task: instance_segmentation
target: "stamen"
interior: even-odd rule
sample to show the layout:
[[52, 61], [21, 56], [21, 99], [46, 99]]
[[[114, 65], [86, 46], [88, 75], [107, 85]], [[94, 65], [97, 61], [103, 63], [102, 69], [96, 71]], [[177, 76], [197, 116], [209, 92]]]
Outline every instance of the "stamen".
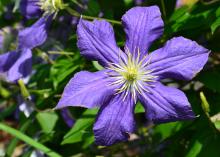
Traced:
[[53, 14], [54, 14], [54, 16], [55, 18], [59, 10], [63, 9], [64, 8], [64, 4], [63, 4], [62, 0], [39, 0], [39, 2], [37, 2], [37, 6], [38, 4], [39, 6], [44, 12], [43, 16], [47, 16]]
[[137, 49], [137, 55], [132, 54], [126, 46], [125, 48], [126, 60], [124, 60], [121, 56], [121, 50], [119, 53], [119, 63], [109, 63], [109, 66], [106, 68], [112, 71], [112, 73], [108, 72], [109, 76], [116, 80], [108, 85], [112, 86], [110, 85], [115, 85], [119, 87], [114, 91], [116, 91], [115, 95], [122, 93], [124, 94], [123, 98], [123, 102], [125, 100], [129, 93], [131, 93], [132, 98], [136, 103], [137, 99], [137, 93], [143, 96], [144, 92], [151, 92], [145, 87], [154, 87], [153, 83], [156, 81], [157, 76], [152, 75], [153, 69], [147, 69], [147, 67], [150, 63], [151, 59], [152, 58], [146, 59], [149, 55], [148, 54], [144, 56], [140, 61], [140, 57], [141, 55], [139, 49]]

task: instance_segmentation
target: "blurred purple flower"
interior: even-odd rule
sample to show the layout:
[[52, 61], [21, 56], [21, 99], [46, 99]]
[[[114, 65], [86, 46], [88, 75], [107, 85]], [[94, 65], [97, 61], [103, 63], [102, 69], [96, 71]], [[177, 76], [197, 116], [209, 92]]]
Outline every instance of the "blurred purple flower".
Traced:
[[140, 5], [145, 1], [143, 0], [134, 0], [134, 1], [136, 5]]
[[51, 15], [56, 16], [59, 10], [63, 8], [63, 5], [62, 0], [21, 0], [20, 5], [20, 11], [22, 15], [28, 19], [34, 18], [38, 18], [39, 17], [43, 14], [45, 16], [49, 16]]
[[35, 18], [39, 18], [42, 14], [42, 10], [40, 8], [39, 3], [38, 5], [39, 1], [40, 0], [21, 0], [20, 5], [20, 11], [22, 15], [28, 19]]
[[4, 37], [3, 33], [0, 29], [0, 50], [3, 49]]
[[183, 37], [177, 37], [170, 40], [163, 47], [148, 54], [148, 51], [151, 44], [163, 34], [163, 23], [160, 11], [156, 5], [149, 7], [135, 7], [131, 9], [122, 17], [122, 21], [127, 38], [125, 45], [124, 52], [117, 46], [114, 36], [114, 32], [112, 27], [108, 22], [96, 20], [93, 22], [86, 21], [81, 19], [78, 25], [77, 33], [78, 39], [78, 46], [82, 55], [89, 59], [98, 61], [105, 69], [94, 73], [83, 71], [76, 74], [65, 87], [64, 92], [56, 108], [63, 108], [67, 106], [79, 106], [89, 108], [96, 107], [100, 107], [99, 113], [93, 128], [97, 145], [111, 145], [120, 141], [126, 141], [129, 136], [135, 130], [134, 111], [135, 105], [138, 99], [142, 103], [145, 109], [147, 118], [157, 123], [175, 121], [180, 120], [191, 119], [195, 117], [187, 98], [183, 92], [173, 87], [167, 87], [160, 83], [161, 79], [170, 78], [185, 80], [191, 80], [203, 67], [208, 59], [209, 51], [195, 42]]
[[32, 67], [32, 54], [31, 49], [44, 43], [47, 37], [47, 31], [46, 33], [48, 22], [49, 21], [44, 18], [40, 18], [37, 22], [30, 27], [26, 28], [19, 32], [18, 39], [18, 46], [16, 50], [0, 55], [0, 75], [4, 77], [7, 81], [12, 82], [14, 82], [21, 78], [28, 76], [30, 74]]
[[75, 122], [70, 113], [68, 109], [65, 108], [61, 110], [61, 114], [64, 120], [69, 127], [72, 127], [73, 126]]
[[18, 95], [17, 98], [18, 105], [18, 109], [15, 116], [16, 116], [17, 119], [19, 119], [19, 112], [23, 112], [24, 114], [27, 118], [31, 115], [34, 110], [34, 103], [32, 101], [33, 98], [31, 97], [28, 98], [28, 100], [26, 100], [20, 95]]
[[197, 2], [199, 0], [177, 0], [176, 3], [176, 8], [179, 8], [186, 5], [191, 6]]

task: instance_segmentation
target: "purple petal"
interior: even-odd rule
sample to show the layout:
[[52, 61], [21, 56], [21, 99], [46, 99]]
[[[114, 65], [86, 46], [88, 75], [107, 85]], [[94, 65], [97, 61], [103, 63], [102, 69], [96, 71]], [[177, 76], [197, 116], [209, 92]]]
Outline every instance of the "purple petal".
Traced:
[[0, 29], [0, 52], [3, 48], [4, 40], [4, 36], [2, 31]]
[[95, 124], [93, 129], [94, 131], [96, 144], [100, 145], [104, 145], [106, 146], [111, 145], [117, 142], [124, 141], [125, 141], [129, 138], [129, 134], [127, 133], [131, 133], [134, 132], [135, 128], [134, 113], [134, 109], [135, 105], [133, 99], [132, 101], [131, 95], [127, 96], [125, 100], [123, 102], [123, 96], [122, 94], [118, 94], [110, 100], [110, 102], [101, 108]]
[[109, 98], [114, 92], [114, 90], [111, 85], [110, 87], [109, 85], [109, 81], [107, 73], [106, 75], [107, 70], [104, 70], [96, 72], [93, 73], [85, 71], [80, 72], [75, 75], [69, 82], [66, 86], [63, 93], [62, 97], [59, 102], [56, 108], [63, 108], [67, 106], [78, 106], [88, 108], [90, 108], [103, 105]]
[[101, 21], [95, 20], [92, 22], [86, 21], [81, 19], [77, 27], [77, 31], [78, 41], [77, 45], [80, 50], [81, 54], [85, 56], [87, 58], [93, 60], [97, 60], [101, 65], [106, 66], [108, 65], [108, 62], [117, 62], [120, 50], [117, 45], [115, 41], [114, 32], [112, 26], [107, 22], [103, 20]]
[[25, 49], [21, 51], [13, 51], [0, 55], [0, 74], [6, 77], [7, 80], [11, 82], [14, 82], [21, 78], [23, 78], [29, 75], [31, 71], [32, 67], [32, 54], [30, 49]]
[[176, 3], [176, 8], [181, 8], [179, 7], [183, 6], [183, 0], [177, 0]]
[[23, 78], [27, 76], [31, 73], [32, 67], [32, 53], [30, 49], [23, 49], [25, 50], [21, 50], [23, 51], [19, 53], [21, 53], [18, 59], [17, 60], [8, 71], [7, 78], [10, 82], [12, 82], [19, 80], [17, 79]]
[[66, 124], [70, 127], [72, 127], [74, 125], [75, 121], [71, 115], [71, 114], [67, 108], [65, 108], [61, 110], [61, 114]]
[[143, 0], [134, 0], [134, 1], [136, 5], [140, 5], [145, 1]]
[[203, 67], [206, 63], [208, 59], [209, 54], [209, 50], [206, 49], [195, 42], [185, 38], [181, 37], [177, 37], [172, 39], [168, 41], [164, 47], [159, 49], [155, 51], [150, 54], [151, 62], [149, 66], [147, 67], [150, 69], [154, 69], [154, 75], [160, 76], [162, 78], [173, 78], [178, 79], [189, 80], [193, 78], [198, 72], [202, 70]]
[[42, 12], [39, 5], [36, 3], [39, 3], [39, 0], [21, 0], [20, 5], [20, 10], [22, 15], [28, 19], [35, 18], [37, 18], [41, 16]]
[[8, 52], [0, 55], [0, 73], [4, 73], [8, 71], [17, 60], [19, 58], [20, 54], [19, 52], [15, 51], [10, 51], [12, 52]]
[[19, 37], [18, 49], [28, 48], [31, 49], [44, 43], [47, 37], [47, 28], [50, 22], [51, 18], [49, 16], [48, 18], [42, 17], [34, 24], [30, 27], [26, 28], [23, 30], [19, 32]]
[[164, 26], [163, 22], [161, 18], [161, 14], [159, 8], [156, 6], [153, 6], [149, 7], [135, 7], [126, 12], [126, 13], [122, 18], [122, 23], [123, 23], [127, 38], [125, 47], [129, 49], [130, 52], [134, 53], [140, 50], [140, 52], [142, 56], [148, 53], [148, 50], [151, 45], [151, 43], [162, 35], [163, 31], [163, 26]]
[[175, 88], [171, 87], [167, 87], [163, 85], [160, 83], [155, 83], [155, 87], [149, 88], [148, 86], [148, 88], [150, 92], [146, 92], [142, 95], [139, 95], [140, 102], [144, 105], [146, 112], [146, 116], [148, 119], [153, 121], [157, 123], [166, 122], [176, 121], [180, 120], [191, 119], [195, 118], [195, 117], [187, 98], [183, 92]]

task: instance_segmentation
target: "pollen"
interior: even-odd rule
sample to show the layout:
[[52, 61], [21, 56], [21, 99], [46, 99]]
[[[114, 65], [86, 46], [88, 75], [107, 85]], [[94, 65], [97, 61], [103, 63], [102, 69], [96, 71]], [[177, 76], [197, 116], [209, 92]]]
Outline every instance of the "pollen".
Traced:
[[122, 74], [126, 80], [130, 81], [131, 82], [136, 80], [138, 75], [138, 69], [137, 69], [134, 67], [127, 67], [126, 70], [126, 72], [122, 73]]
[[117, 85], [119, 88], [116, 89], [116, 93], [114, 94], [124, 93], [124, 99], [127, 97], [128, 93], [131, 93], [132, 97], [136, 103], [137, 97], [137, 93], [141, 94], [142, 96], [143, 92], [148, 92], [150, 91], [146, 88], [149, 86], [153, 86], [152, 82], [153, 83], [157, 77], [152, 74], [153, 70], [150, 70], [146, 67], [148, 66], [150, 62], [150, 58], [148, 58], [148, 54], [141, 59], [140, 58], [140, 54], [139, 50], [137, 54], [132, 54], [127, 48], [126, 51], [126, 59], [122, 59], [119, 54], [119, 63], [110, 63], [108, 68], [113, 72], [108, 74], [115, 80], [109, 85]]

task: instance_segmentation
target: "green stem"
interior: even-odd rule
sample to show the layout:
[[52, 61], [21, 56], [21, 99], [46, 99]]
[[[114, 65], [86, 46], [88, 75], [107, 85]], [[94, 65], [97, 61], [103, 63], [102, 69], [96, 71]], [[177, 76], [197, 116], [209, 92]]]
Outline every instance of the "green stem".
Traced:
[[84, 9], [84, 6], [80, 3], [76, 1], [78, 0], [72, 0], [73, 4], [74, 3], [81, 8]]
[[30, 96], [30, 95], [22, 79], [20, 79], [18, 80], [18, 84], [19, 84], [22, 95], [24, 98], [24, 99], [28, 99]]
[[52, 157], [61, 157], [61, 155], [53, 151], [49, 148], [38, 142], [34, 140], [28, 136], [13, 128], [12, 128], [9, 126], [3, 123], [0, 123], [0, 130], [2, 130], [14, 136], [28, 144], [37, 149], [43, 152], [49, 156]]
[[101, 20], [105, 20], [109, 22], [114, 24], [121, 25], [121, 22], [119, 21], [109, 19], [96, 17], [89, 16], [85, 15], [81, 15], [81, 14], [74, 10], [69, 7], [64, 8], [72, 15], [78, 17], [80, 17], [84, 19], [92, 20], [96, 19]]
[[216, 0], [205, 2], [207, 1], [201, 0], [201, 3], [205, 5], [210, 5], [219, 1], [220, 0]]
[[70, 55], [68, 56], [74, 55], [74, 54], [70, 52], [60, 51], [48, 51], [49, 54], [55, 54], [66, 55]]
[[164, 0], [161, 0], [162, 11], [164, 16], [165, 18], [166, 16], [166, 10]]
[[[6, 150], [6, 154], [9, 156], [13, 156], [12, 155], [15, 150], [15, 146], [16, 148], [18, 141], [19, 143], [19, 139], [15, 138], [11, 140]], [[22, 125], [19, 130], [22, 132], [25, 132], [32, 123], [30, 119], [29, 119], [23, 124]]]

